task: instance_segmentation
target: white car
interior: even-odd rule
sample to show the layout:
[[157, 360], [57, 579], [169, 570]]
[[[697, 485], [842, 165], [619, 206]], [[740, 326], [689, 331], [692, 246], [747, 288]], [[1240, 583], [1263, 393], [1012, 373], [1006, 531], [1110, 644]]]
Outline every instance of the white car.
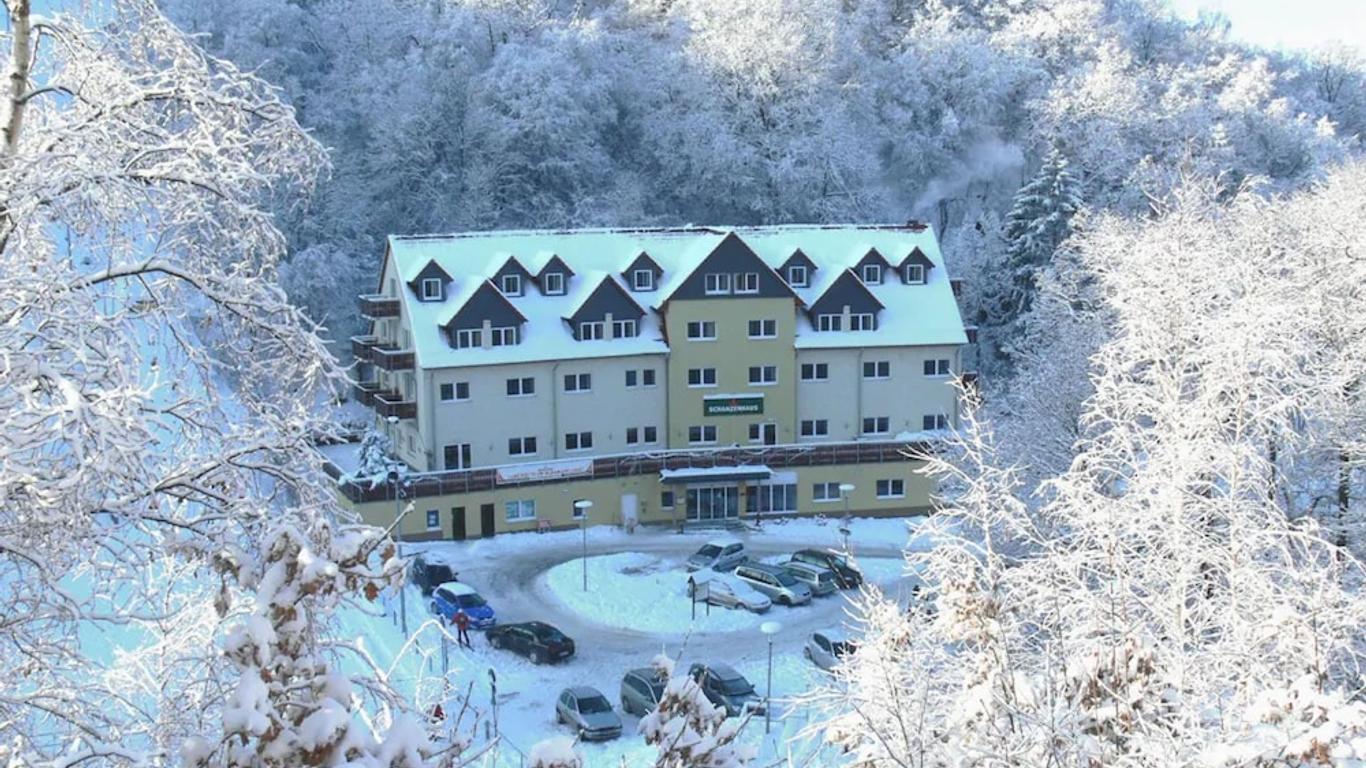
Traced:
[[822, 670], [831, 671], [846, 657], [854, 651], [855, 646], [843, 633], [837, 630], [827, 630], [813, 633], [808, 639], [803, 650], [805, 657]]
[[718, 606], [730, 608], [742, 608], [757, 613], [763, 613], [771, 607], [772, 603], [769, 598], [730, 574], [722, 573], [709, 569], [703, 569], [690, 574], [689, 587], [689, 596]]

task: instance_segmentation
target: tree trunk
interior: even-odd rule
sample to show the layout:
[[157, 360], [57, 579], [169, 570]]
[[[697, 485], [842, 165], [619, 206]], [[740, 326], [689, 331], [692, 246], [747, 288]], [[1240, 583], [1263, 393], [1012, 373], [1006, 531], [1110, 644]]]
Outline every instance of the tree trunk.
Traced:
[[5, 105], [6, 111], [3, 132], [4, 146], [3, 150], [6, 160], [17, 152], [25, 109], [29, 78], [32, 61], [30, 0], [9, 0], [6, 4], [12, 32], [12, 45], [9, 68], [9, 90]]
[[1338, 522], [1336, 540], [1337, 546], [1346, 547], [1348, 540], [1347, 532], [1350, 501], [1351, 458], [1347, 450], [1340, 450], [1338, 456], [1338, 485], [1337, 492], [1338, 514]]

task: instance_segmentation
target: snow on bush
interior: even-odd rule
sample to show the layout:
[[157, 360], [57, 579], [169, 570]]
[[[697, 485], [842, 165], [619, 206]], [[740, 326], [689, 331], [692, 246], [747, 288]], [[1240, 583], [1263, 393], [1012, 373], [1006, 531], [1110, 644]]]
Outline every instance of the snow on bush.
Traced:
[[692, 677], [677, 672], [675, 660], [660, 653], [652, 661], [652, 666], [659, 676], [668, 680], [657, 708], [640, 720], [639, 729], [646, 742], [659, 748], [655, 768], [737, 768], [748, 764], [756, 755], [754, 747], [735, 743], [741, 730], [748, 721], [749, 715], [736, 719], [727, 719], [725, 713], [710, 702]]
[[575, 740], [569, 737], [560, 735], [545, 739], [535, 744], [530, 751], [528, 758], [530, 768], [583, 768], [584, 764], [583, 757], [577, 749]]

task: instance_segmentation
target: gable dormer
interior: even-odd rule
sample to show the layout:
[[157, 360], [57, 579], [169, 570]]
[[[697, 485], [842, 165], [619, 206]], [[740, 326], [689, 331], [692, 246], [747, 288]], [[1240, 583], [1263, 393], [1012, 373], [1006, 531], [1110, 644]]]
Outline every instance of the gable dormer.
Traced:
[[643, 249], [620, 274], [632, 291], [641, 292], [657, 291], [664, 269]]
[[898, 266], [898, 271], [904, 284], [925, 284], [928, 280], [929, 271], [935, 266], [932, 262], [917, 245]]
[[881, 285], [891, 265], [876, 247], [870, 247], [863, 257], [854, 265], [854, 273], [867, 285]]
[[486, 280], [480, 284], [464, 303], [443, 326], [450, 344], [453, 348], [476, 348], [514, 345], [520, 343], [522, 327], [527, 319], [491, 281]]
[[563, 295], [567, 293], [570, 280], [575, 274], [563, 260], [557, 255], [552, 255], [536, 276], [536, 281], [543, 295]]
[[816, 264], [798, 247], [778, 269], [779, 274], [792, 288], [804, 288], [810, 286], [817, 268]]
[[847, 269], [835, 279], [807, 309], [812, 326], [818, 331], [877, 330], [878, 317], [884, 306], [872, 293], [860, 277], [851, 269]]
[[432, 259], [408, 284], [420, 302], [443, 302], [454, 279]]
[[665, 300], [738, 297], [743, 298], [798, 298], [791, 288], [734, 232], [729, 232]]
[[598, 285], [569, 317], [564, 318], [569, 325], [576, 340], [581, 341], [635, 337], [640, 334], [641, 321], [646, 312], [617, 281], [607, 274]]
[[519, 297], [525, 294], [527, 283], [532, 280], [532, 275], [514, 256], [510, 256], [492, 278], [494, 284], [503, 295], [509, 297]]

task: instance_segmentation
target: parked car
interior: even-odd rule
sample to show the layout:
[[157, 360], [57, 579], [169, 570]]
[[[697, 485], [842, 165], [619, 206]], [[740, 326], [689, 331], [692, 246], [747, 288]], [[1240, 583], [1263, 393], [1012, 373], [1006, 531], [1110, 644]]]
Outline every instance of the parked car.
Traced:
[[439, 617], [449, 624], [458, 612], [463, 612], [470, 618], [470, 626], [477, 629], [486, 629], [495, 625], [497, 621], [494, 609], [469, 585], [454, 581], [441, 584], [432, 592], [429, 609], [432, 614]]
[[575, 653], [575, 642], [553, 626], [543, 622], [533, 621], [501, 625], [489, 630], [487, 636], [490, 643], [495, 649], [506, 649], [526, 657], [535, 664], [540, 664], [570, 657]]
[[746, 583], [778, 604], [792, 606], [808, 603], [812, 600], [812, 591], [807, 585], [799, 581], [786, 570], [780, 567], [755, 563], [743, 565], [735, 569], [735, 579]]
[[718, 571], [728, 571], [745, 562], [747, 558], [744, 544], [733, 539], [720, 539], [711, 541], [705, 544], [693, 555], [687, 560], [687, 570], [692, 571], [708, 568]]
[[807, 585], [814, 596], [823, 596], [831, 594], [837, 591], [838, 587], [834, 572], [825, 567], [794, 561], [789, 561], [780, 566], [797, 580]]
[[819, 668], [826, 671], [831, 671], [841, 660], [854, 651], [855, 645], [837, 630], [814, 632], [807, 640], [803, 650], [804, 655]]
[[419, 587], [424, 597], [430, 597], [434, 590], [440, 585], [457, 580], [457, 573], [448, 565], [440, 563], [429, 562], [424, 556], [420, 555], [413, 559], [409, 569], [409, 582]]
[[564, 689], [557, 700], [556, 709], [557, 722], [569, 725], [576, 730], [582, 740], [588, 741], [616, 739], [622, 734], [622, 721], [603, 694], [593, 687], [580, 686]]
[[704, 695], [716, 706], [724, 710], [727, 717], [738, 716], [747, 711], [762, 714], [764, 710], [762, 699], [756, 693], [751, 683], [732, 667], [723, 663], [704, 664], [695, 663], [690, 666], [689, 674], [699, 685]]
[[815, 565], [829, 569], [835, 574], [837, 583], [842, 589], [857, 588], [864, 582], [863, 574], [849, 562], [845, 555], [830, 550], [818, 549], [802, 549], [793, 554], [791, 561]]
[[692, 574], [693, 586], [689, 596], [696, 597], [695, 592], [700, 592], [704, 602], [727, 608], [742, 608], [757, 613], [763, 613], [771, 607], [772, 601], [766, 596], [731, 574], [717, 572], [710, 569], [703, 569]]
[[655, 709], [663, 695], [667, 680], [663, 678], [652, 668], [639, 668], [627, 672], [623, 677], [620, 688], [620, 705], [623, 712], [642, 717]]

